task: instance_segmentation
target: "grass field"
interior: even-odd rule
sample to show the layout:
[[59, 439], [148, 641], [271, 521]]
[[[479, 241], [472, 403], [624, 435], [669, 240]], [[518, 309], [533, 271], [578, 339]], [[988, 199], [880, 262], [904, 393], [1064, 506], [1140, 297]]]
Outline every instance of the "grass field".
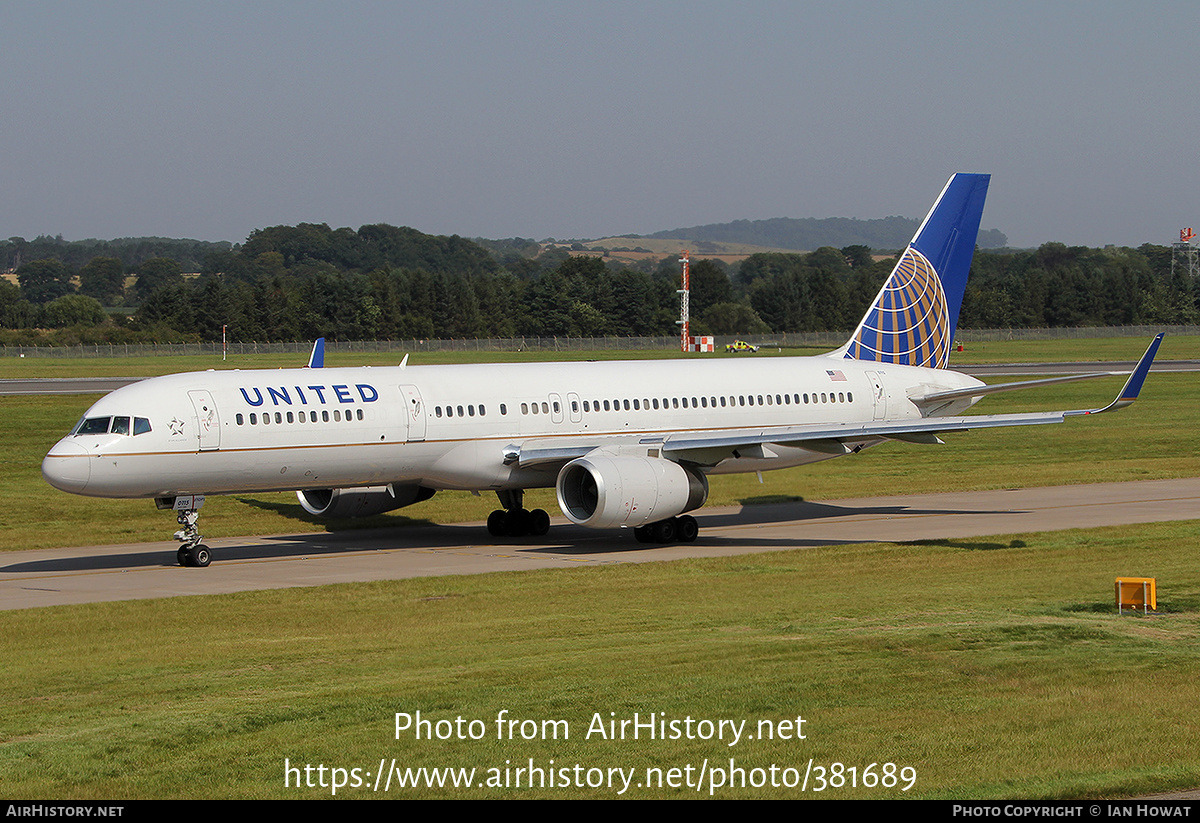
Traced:
[[[168, 373], [209, 369], [291, 368], [303, 365], [307, 358], [293, 354], [256, 354], [252, 355], [232, 355], [225, 362], [218, 356], [178, 356], [76, 359], [0, 357], [0, 379], [94, 376], [146, 377]], [[1151, 340], [1122, 337], [1081, 340], [993, 341], [967, 344], [964, 352], [952, 352], [950, 366], [955, 367], [987, 363], [1054, 362], [1136, 360]], [[676, 350], [584, 351], [561, 352], [539, 351], [515, 352], [414, 352], [408, 361], [414, 365], [478, 362], [578, 361], [592, 359], [672, 359], [682, 357], [763, 357], [816, 355], [828, 351], [828, 347], [774, 349], [765, 347], [755, 355], [723, 353], [683, 355]], [[1158, 355], [1159, 360], [1183, 360], [1200, 359], [1200, 337], [1167, 336]], [[329, 353], [326, 360], [328, 366], [396, 365], [403, 356], [374, 353]]]
[[[638, 787], [656, 773], [693, 783], [701, 769], [722, 769], [768, 785], [714, 789], [717, 797], [1113, 798], [1200, 786], [1200, 568], [1195, 561], [1200, 521], [945, 541], [829, 547], [730, 558], [398, 581], [0, 612], [6, 675], [0, 683], [0, 786], [9, 798], [318, 798], [331, 796], [332, 768], [361, 770], [336, 796], [368, 798], [379, 766], [476, 769], [472, 788], [392, 788], [389, 797], [616, 797], [608, 769], [636, 775], [624, 797], [707, 797], [710, 786]], [[713, 504], [1198, 475], [1200, 464], [1192, 444], [1200, 382], [1190, 374], [1154, 374], [1132, 409], [1055, 426], [950, 436], [941, 448], [894, 444], [803, 469], [713, 480]], [[169, 538], [174, 520], [145, 501], [89, 500], [55, 492], [37, 474], [41, 456], [91, 401], [85, 397], [0, 398], [6, 428], [21, 434], [0, 446], [0, 540], [5, 548]], [[327, 528], [302, 519], [292, 496], [212, 499], [202, 519], [206, 534], [249, 534]], [[607, 740], [587, 732], [595, 720], [632, 720], [634, 712], [666, 721], [745, 721], [746, 739]], [[1114, 378], [989, 398], [979, 405], [988, 412], [1092, 406], [1107, 402], [1122, 382]], [[1155, 576], [1162, 615], [1117, 617], [1111, 602], [1114, 576]], [[395, 730], [395, 714], [419, 712], [428, 721], [481, 721], [484, 739], [420, 739]], [[406, 512], [434, 520], [483, 518], [493, 500], [442, 494]], [[502, 710], [513, 720], [565, 721], [570, 737], [497, 740], [495, 719]], [[558, 789], [511, 787], [517, 768], [569, 769]], [[758, 739], [759, 721], [778, 724], [802, 716], [805, 739]], [[285, 786], [285, 759], [326, 787]], [[885, 777], [888, 762], [899, 785], [861, 785]], [[809, 773], [807, 792], [769, 782], [795, 782]], [[606, 782], [595, 788], [573, 786], [577, 775]], [[1142, 348], [1129, 345], [1110, 357], [1134, 359]], [[1188, 358], [1164, 343], [1162, 358]], [[403, 526], [403, 516], [371, 520]]]
[[[910, 544], [841, 546], [732, 558], [331, 586], [319, 588], [0, 612], [6, 675], [1, 684], [0, 777], [7, 798], [329, 797], [332, 788], [284, 787], [284, 761], [375, 773], [382, 757], [404, 767], [474, 767], [478, 784], [494, 769], [519, 766], [633, 769], [644, 783], [646, 768], [723, 767], [798, 769], [779, 780], [803, 776], [809, 762], [882, 771], [886, 762], [913, 769], [912, 788], [830, 786], [820, 793], [783, 787], [718, 788], [717, 797], [1112, 798], [1200, 785], [1200, 569], [1194, 561], [1200, 522]], [[587, 733], [594, 720], [631, 719], [635, 712], [668, 720], [744, 720], [753, 740], [606, 740]], [[391, 789], [390, 797], [616, 797], [616, 788], [490, 788]], [[1111, 583], [1117, 575], [1158, 577], [1162, 616], [1116, 616]], [[395, 712], [417, 713], [429, 721], [481, 720], [485, 739], [415, 740], [411, 731], [395, 736]], [[495, 718], [503, 710], [514, 720], [566, 720], [569, 739], [496, 740]], [[796, 720], [806, 739], [757, 740], [758, 721]], [[693, 789], [632, 786], [625, 797], [703, 797]], [[370, 788], [345, 786], [338, 797], [374, 797]]]

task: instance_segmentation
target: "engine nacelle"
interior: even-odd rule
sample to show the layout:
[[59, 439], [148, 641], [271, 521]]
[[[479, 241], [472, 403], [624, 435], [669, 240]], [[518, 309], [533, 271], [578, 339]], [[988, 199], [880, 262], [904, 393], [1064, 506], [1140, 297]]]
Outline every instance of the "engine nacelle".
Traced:
[[558, 503], [564, 514], [576, 524], [593, 528], [635, 527], [667, 519], [702, 506], [707, 499], [708, 489], [707, 479], [703, 474], [666, 459], [643, 456], [588, 455], [568, 463], [560, 472], [556, 485]]
[[433, 496], [435, 490], [420, 486], [397, 486], [390, 485], [359, 488], [301, 490], [296, 494], [304, 509], [312, 515], [327, 519], [366, 517], [404, 507], [427, 499]]

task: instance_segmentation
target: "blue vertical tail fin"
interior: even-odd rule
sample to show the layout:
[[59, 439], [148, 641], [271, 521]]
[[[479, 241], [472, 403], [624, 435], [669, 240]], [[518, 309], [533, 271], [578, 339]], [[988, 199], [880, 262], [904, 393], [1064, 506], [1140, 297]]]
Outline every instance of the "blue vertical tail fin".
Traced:
[[895, 267], [848, 343], [834, 353], [847, 359], [941, 368], [946, 366], [956, 327], [977, 237], [990, 175], [958, 173], [952, 176]]

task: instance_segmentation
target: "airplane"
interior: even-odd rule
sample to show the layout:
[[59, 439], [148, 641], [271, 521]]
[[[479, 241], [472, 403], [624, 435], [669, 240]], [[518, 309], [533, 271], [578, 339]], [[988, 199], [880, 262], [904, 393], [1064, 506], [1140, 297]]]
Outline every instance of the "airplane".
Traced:
[[486, 521], [492, 536], [546, 535], [551, 523], [547, 511], [522, 508], [525, 489], [554, 487], [561, 512], [573, 523], [597, 529], [628, 529], [641, 542], [694, 541], [700, 528], [691, 513], [706, 503], [709, 475], [782, 469], [851, 454], [890, 440], [938, 445], [940, 434], [993, 427], [1047, 424], [1121, 408], [1135, 401], [1163, 336], [1156, 336], [1116, 399], [1101, 408], [1020, 414], [963, 415], [968, 408], [990, 393], [1103, 376], [1086, 374], [990, 386], [947, 367], [990, 176], [959, 173], [950, 178], [862, 320], [845, 345], [825, 355], [746, 361], [740, 359], [408, 366], [343, 368], [325, 368], [323, 340], [316, 343], [307, 369], [208, 371], [155, 377], [119, 389], [98, 400], [44, 458], [41, 470], [48, 483], [65, 492], [106, 498], [148, 498], [177, 514], [180, 565], [204, 567], [212, 560], [196, 524], [205, 496], [294, 490], [305, 511], [322, 518], [368, 516], [415, 504], [441, 490], [494, 491], [501, 504]]

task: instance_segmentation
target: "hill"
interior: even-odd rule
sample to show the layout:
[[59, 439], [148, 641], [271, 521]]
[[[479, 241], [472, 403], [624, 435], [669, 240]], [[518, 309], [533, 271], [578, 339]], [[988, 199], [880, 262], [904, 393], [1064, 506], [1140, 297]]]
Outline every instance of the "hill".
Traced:
[[[904, 249], [920, 224], [919, 220], [893, 216], [880, 219], [862, 220], [854, 218], [775, 218], [763, 220], [745, 220], [673, 229], [645, 235], [645, 239], [668, 239], [683, 243], [701, 253], [709, 251], [704, 244], [723, 244], [736, 243], [799, 251], [810, 251], [823, 247], [843, 248], [854, 245], [864, 245], [877, 250]], [[982, 248], [997, 248], [1007, 245], [1007, 237], [1000, 230], [980, 230], [977, 244]]]

